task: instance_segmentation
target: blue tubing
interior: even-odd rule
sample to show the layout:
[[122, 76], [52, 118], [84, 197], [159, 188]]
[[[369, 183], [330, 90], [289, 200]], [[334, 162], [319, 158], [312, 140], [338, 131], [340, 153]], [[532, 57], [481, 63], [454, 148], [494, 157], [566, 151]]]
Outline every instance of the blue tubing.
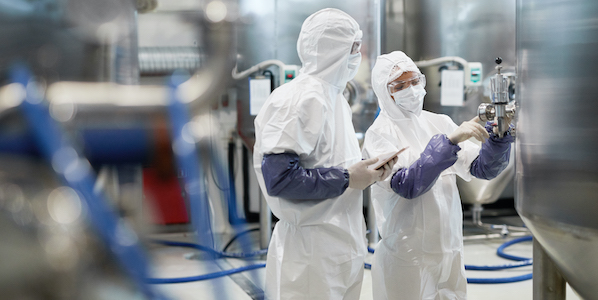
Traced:
[[[365, 263], [364, 264], [364, 268], [367, 269], [371, 270], [371, 264]], [[367, 247], [368, 252], [370, 253], [374, 253], [376, 251], [373, 248], [369, 247]]]
[[[514, 268], [532, 265], [533, 261], [532, 259], [528, 258], [511, 255], [504, 253], [504, 250], [511, 245], [518, 243], [532, 240], [531, 236], [518, 238], [502, 244], [497, 250], [497, 255], [506, 259], [518, 261], [518, 262], [511, 264], [485, 266], [465, 265], [465, 270], [489, 271], [493, 271], [505, 269]], [[480, 284], [491, 284], [510, 283], [532, 279], [532, 273], [519, 276], [500, 278], [467, 278], [467, 283]], [[371, 269], [371, 264], [365, 263], [364, 266], [367, 269]], [[368, 252], [374, 253], [374, 249], [368, 247]]]
[[508, 247], [514, 244], [518, 243], [532, 240], [532, 236], [527, 236], [512, 240], [508, 242], [503, 243], [497, 250], [497, 255], [503, 258], [511, 260], [518, 261], [517, 263], [501, 265], [489, 266], [485, 266], [465, 265], [465, 270], [485, 270], [490, 271], [521, 267], [528, 266], [533, 264], [533, 259], [507, 254], [503, 251]]
[[[21, 110], [30, 127], [39, 151], [52, 165], [57, 177], [61, 180], [63, 184], [73, 189], [80, 197], [88, 212], [87, 216], [90, 223], [107, 247], [116, 258], [123, 269], [138, 286], [141, 291], [150, 299], [166, 299], [163, 295], [149, 288], [144, 282], [149, 270], [149, 260], [145, 251], [138, 242], [137, 236], [127, 223], [121, 221], [102, 192], [96, 192], [94, 188], [96, 178], [85, 157], [79, 154], [63, 129], [51, 116], [48, 107], [41, 96], [35, 88], [28, 85], [33, 75], [23, 66], [16, 66], [11, 72], [12, 81], [20, 84], [27, 89], [25, 97], [20, 105]], [[124, 236], [125, 242], [121, 241]]]
[[[526, 236], [503, 243], [497, 250], [497, 255], [506, 259], [518, 261], [517, 263], [507, 265], [487, 266], [478, 266], [466, 265], [465, 270], [487, 270], [491, 271], [524, 266], [532, 265], [532, 259], [518, 256], [511, 255], [504, 253], [504, 250], [511, 245], [518, 243], [532, 240], [532, 236]], [[467, 283], [478, 284], [493, 284], [512, 283], [532, 279], [532, 273], [512, 277], [498, 278], [467, 278]]]
[[528, 280], [533, 278], [532, 277], [532, 273], [514, 277], [496, 278], [469, 278], [467, 279], [467, 283], [478, 284], [495, 284], [510, 283]]
[[229, 275], [241, 272], [265, 267], [265, 263], [261, 263], [263, 264], [258, 264], [246, 266], [238, 268], [211, 273], [202, 275], [188, 277], [172, 278], [147, 278], [145, 283], [152, 284], [167, 284], [182, 283], [212, 279]]
[[168, 246], [183, 247], [192, 248], [212, 253], [216, 258], [248, 258], [267, 254], [267, 249], [260, 250], [246, 253], [235, 253], [218, 251], [205, 246], [193, 243], [179, 242], [160, 240], [152, 240], [152, 242]]
[[[188, 277], [168, 278], [146, 278], [145, 282], [148, 284], [166, 284], [183, 283], [197, 281], [207, 280], [229, 275], [249, 270], [265, 267], [265, 264], [256, 264], [238, 268], [200, 275]], [[217, 258], [223, 257], [232, 258], [246, 258], [267, 254], [267, 249], [265, 249], [247, 253], [231, 253], [219, 251], [198, 244], [182, 242], [178, 242], [162, 240], [150, 240], [152, 242], [168, 246], [183, 247], [192, 248], [212, 253]]]
[[186, 106], [177, 94], [177, 90], [178, 86], [185, 78], [173, 75], [169, 83], [169, 90], [168, 113], [171, 124], [171, 132], [173, 143], [173, 151], [178, 171], [183, 174], [182, 178], [184, 183], [181, 187], [185, 193], [189, 203], [189, 207], [191, 223], [197, 234], [197, 242], [205, 245], [212, 249], [214, 245], [214, 241], [210, 218], [210, 207], [204, 178], [202, 161], [198, 159], [198, 154], [192, 132], [188, 125], [191, 120]]
[[504, 250], [508, 247], [514, 244], [521, 242], [528, 241], [532, 241], [532, 236], [526, 236], [524, 237], [518, 238], [505, 243], [500, 246], [497, 250], [497, 255], [503, 258], [516, 261], [523, 261], [530, 260], [530, 258], [527, 258], [508, 254], [504, 253]]
[[506, 269], [515, 268], [532, 265], [533, 263], [534, 262], [530, 259], [527, 260], [511, 264], [497, 265], [483, 266], [469, 265], [465, 265], [465, 270], [489, 271], [501, 270]]

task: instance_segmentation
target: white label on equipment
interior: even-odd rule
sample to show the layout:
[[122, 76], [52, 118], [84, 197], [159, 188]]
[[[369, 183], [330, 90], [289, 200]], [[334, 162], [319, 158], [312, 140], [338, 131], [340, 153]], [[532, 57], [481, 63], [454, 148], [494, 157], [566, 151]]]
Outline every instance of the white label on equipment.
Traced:
[[250, 93], [250, 115], [254, 116], [257, 115], [269, 96], [271, 92], [270, 79], [250, 79], [249, 89]]
[[464, 80], [464, 71], [460, 70], [443, 70], [441, 74], [441, 106], [463, 106], [464, 98], [463, 88]]

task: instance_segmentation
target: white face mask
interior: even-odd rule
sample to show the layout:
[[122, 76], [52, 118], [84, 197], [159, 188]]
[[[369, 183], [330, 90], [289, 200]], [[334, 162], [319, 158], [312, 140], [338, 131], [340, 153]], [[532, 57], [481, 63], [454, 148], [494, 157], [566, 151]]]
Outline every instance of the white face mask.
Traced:
[[392, 96], [399, 107], [407, 111], [417, 114], [420, 112], [423, 104], [423, 99], [427, 92], [422, 85], [417, 85], [415, 86], [410, 86], [409, 88], [393, 93]]
[[351, 54], [348, 59], [348, 66], [347, 81], [352, 80], [356, 75], [358, 71], [361, 61], [361, 53], [357, 53], [355, 54]]

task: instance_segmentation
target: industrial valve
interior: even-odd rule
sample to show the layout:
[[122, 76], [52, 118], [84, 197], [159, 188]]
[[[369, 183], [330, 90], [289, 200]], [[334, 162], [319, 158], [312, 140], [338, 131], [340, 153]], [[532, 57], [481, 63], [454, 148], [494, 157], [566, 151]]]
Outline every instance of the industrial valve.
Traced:
[[509, 104], [509, 81], [507, 77], [501, 73], [502, 65], [501, 67], [502, 59], [499, 57], [495, 59], [497, 73], [494, 77], [490, 79], [491, 99], [492, 103], [482, 103], [478, 108], [478, 115], [481, 121], [496, 121], [494, 126], [496, 127], [499, 137], [503, 137], [504, 133], [507, 132], [514, 136], [515, 132], [514, 128], [510, 127], [509, 120], [513, 119], [516, 112], [516, 108], [514, 102]]

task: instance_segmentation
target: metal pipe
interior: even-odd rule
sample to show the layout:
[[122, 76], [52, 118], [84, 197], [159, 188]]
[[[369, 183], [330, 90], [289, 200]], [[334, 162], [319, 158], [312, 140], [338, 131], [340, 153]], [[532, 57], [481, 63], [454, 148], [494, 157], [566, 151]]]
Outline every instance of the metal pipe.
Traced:
[[[487, 240], [490, 239], [504, 239], [505, 237], [504, 235], [497, 233], [492, 233], [488, 234], [481, 234], [465, 236], [463, 238], [464, 242], [467, 241]], [[510, 237], [520, 237], [524, 236], [529, 235], [529, 232], [514, 232], [509, 234]]]
[[474, 224], [474, 225], [478, 226], [482, 225], [481, 218], [481, 213], [483, 209], [482, 205], [479, 203], [475, 203], [472, 208], [472, 220]]
[[422, 68], [436, 65], [448, 62], [455, 62], [463, 66], [464, 74], [468, 74], [470, 71], [469, 67], [469, 63], [464, 59], [460, 57], [454, 56], [445, 56], [447, 57], [442, 57], [429, 60], [416, 61], [415, 63], [417, 67]]
[[[46, 97], [50, 105], [64, 103], [73, 104], [79, 106], [112, 106], [120, 108], [127, 107], [139, 108], [144, 107], [150, 107], [162, 108], [166, 105], [168, 88], [164, 86], [149, 86], [127, 85], [103, 82], [99, 83], [73, 82], [62, 81], [49, 85], [46, 91]], [[210, 58], [204, 66], [195, 73], [185, 82], [181, 84], [177, 90], [182, 101], [191, 105], [193, 109], [208, 107], [211, 100], [217, 99], [217, 93], [222, 90], [230, 79], [228, 71], [233, 67], [232, 55], [233, 23], [224, 21], [215, 24], [206, 22], [200, 26], [204, 30], [203, 34], [206, 38], [206, 55]], [[22, 93], [17, 91], [12, 87], [4, 87], [0, 91], [6, 98], [1, 99], [0, 109], [11, 107], [22, 100]]]
[[248, 69], [243, 71], [239, 73], [237, 69], [237, 65], [234, 66], [231, 73], [232, 78], [237, 80], [242, 79], [247, 77], [253, 73], [266, 68], [272, 65], [276, 65], [279, 69], [279, 76], [280, 80], [279, 85], [283, 85], [285, 76], [284, 73], [285, 65], [282, 61], [274, 59], [270, 59], [259, 63], [259, 64], [253, 66]]
[[557, 267], [536, 238], [534, 238], [533, 243], [533, 300], [562, 300], [566, 299], [566, 282], [560, 273]]
[[193, 73], [201, 67], [201, 53], [199, 48], [195, 47], [141, 47], [139, 50], [138, 61], [139, 59], [139, 70], [141, 75], [159, 75], [172, 74], [175, 70], [180, 69]]
[[500, 230], [500, 236], [504, 238], [504, 237], [512, 235], [511, 231], [522, 232], [529, 235], [529, 229], [524, 227], [514, 226], [503, 224], [495, 224], [483, 223], [481, 217], [483, 209], [482, 205], [479, 203], [475, 203], [471, 209], [472, 213], [472, 222], [474, 226], [488, 230], [494, 231], [496, 230]]
[[422, 68], [423, 67], [427, 67], [440, 64], [447, 62], [456, 62], [460, 64], [464, 67], [464, 69], [468, 67], [468, 62], [464, 59], [460, 57], [454, 56], [448, 56], [446, 57], [442, 57], [429, 60], [416, 61], [415, 63], [418, 67]]

